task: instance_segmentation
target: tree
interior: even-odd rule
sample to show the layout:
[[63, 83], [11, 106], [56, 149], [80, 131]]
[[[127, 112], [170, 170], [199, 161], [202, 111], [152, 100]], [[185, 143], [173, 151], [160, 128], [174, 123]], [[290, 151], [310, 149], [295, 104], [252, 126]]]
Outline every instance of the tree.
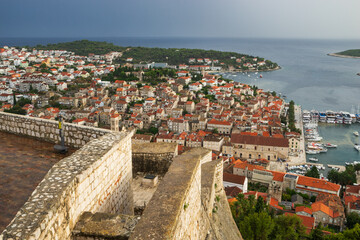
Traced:
[[259, 196], [256, 203], [255, 208], [255, 212], [258, 213], [262, 212], [266, 209], [266, 205], [263, 198], [260, 196]]
[[320, 222], [319, 224], [316, 228], [311, 231], [310, 236], [310, 240], [323, 240], [324, 238], [324, 234], [322, 230], [321, 231], [322, 225]]
[[320, 176], [318, 169], [317, 170], [316, 166], [312, 166], [311, 169], [306, 172], [305, 176], [316, 178], [319, 178]]
[[328, 172], [328, 177], [329, 181], [336, 183], [339, 183], [339, 177], [340, 179], [339, 172], [334, 169], [330, 169], [332, 170]]
[[283, 239], [285, 240], [290, 239], [294, 240], [299, 239], [304, 237], [306, 233], [305, 234], [306, 229], [304, 225], [303, 226], [302, 221], [298, 216], [294, 215], [290, 216], [280, 215], [281, 216], [277, 216], [274, 220], [274, 226], [275, 226], [269, 238], [270, 239]]
[[274, 224], [270, 216], [266, 212], [263, 212], [259, 213], [254, 213], [244, 218], [244, 220], [240, 225], [240, 231], [242, 235], [245, 240], [258, 240], [268, 239], [268, 237], [272, 231], [274, 227]]
[[17, 103], [16, 96], [14, 92], [13, 94], [13, 105], [16, 105]]
[[349, 229], [353, 229], [356, 224], [360, 224], [360, 216], [359, 214], [355, 212], [351, 212], [350, 215], [349, 213], [346, 219], [346, 224], [348, 228]]

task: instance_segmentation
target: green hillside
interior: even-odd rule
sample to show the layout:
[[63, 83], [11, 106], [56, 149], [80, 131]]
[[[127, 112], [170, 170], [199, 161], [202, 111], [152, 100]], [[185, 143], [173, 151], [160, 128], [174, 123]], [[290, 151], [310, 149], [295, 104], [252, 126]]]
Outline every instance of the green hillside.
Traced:
[[340, 55], [355, 57], [360, 57], [360, 49], [350, 49], [352, 50], [348, 50], [341, 52], [335, 54]]
[[85, 40], [79, 40], [77, 41], [60, 43], [54, 44], [40, 45], [36, 45], [35, 47], [36, 49], [51, 50], [64, 50], [74, 52], [78, 55], [86, 56], [90, 53], [97, 54], [97, 55], [104, 54], [108, 53], [112, 51], [121, 51], [125, 50], [125, 48], [120, 46], [117, 46], [111, 43]]

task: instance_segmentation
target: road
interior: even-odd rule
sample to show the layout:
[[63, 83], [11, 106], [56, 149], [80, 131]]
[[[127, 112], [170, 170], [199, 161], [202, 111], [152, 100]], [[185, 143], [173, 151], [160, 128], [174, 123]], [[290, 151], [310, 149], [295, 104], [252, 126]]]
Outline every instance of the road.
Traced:
[[296, 155], [298, 156], [289, 156], [289, 162], [286, 162], [290, 165], [289, 166], [293, 165], [297, 165], [306, 163], [305, 143], [304, 132], [302, 118], [302, 113], [301, 106], [295, 105], [295, 109], [294, 107], [295, 113], [295, 126], [301, 130], [300, 143], [300, 152]]

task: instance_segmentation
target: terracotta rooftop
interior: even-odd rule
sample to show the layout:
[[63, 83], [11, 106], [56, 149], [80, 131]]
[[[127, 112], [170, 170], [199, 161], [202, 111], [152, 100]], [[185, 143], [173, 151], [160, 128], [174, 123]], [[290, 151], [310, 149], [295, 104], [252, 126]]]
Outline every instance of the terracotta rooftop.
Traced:
[[258, 136], [250, 136], [239, 134], [232, 134], [231, 137], [231, 143], [243, 144], [260, 145], [266, 146], [283, 147], [289, 147], [289, 144], [287, 139], [281, 138], [277, 138]]
[[242, 185], [244, 184], [246, 178], [245, 176], [241, 176], [237, 175], [224, 172], [223, 175], [223, 181], [234, 183]]
[[346, 193], [348, 193], [359, 194], [360, 196], [360, 185], [347, 185], [346, 188]]
[[304, 212], [309, 214], [312, 215], [312, 209], [309, 208], [304, 206], [299, 206], [297, 207], [296, 207], [295, 211], [296, 213], [300, 212]]
[[[314, 188], [327, 190], [336, 192], [340, 189], [340, 185], [332, 183], [328, 181], [320, 179], [303, 176], [299, 176], [298, 178], [297, 185], [301, 185]], [[308, 190], [310, 190], [309, 188]]]

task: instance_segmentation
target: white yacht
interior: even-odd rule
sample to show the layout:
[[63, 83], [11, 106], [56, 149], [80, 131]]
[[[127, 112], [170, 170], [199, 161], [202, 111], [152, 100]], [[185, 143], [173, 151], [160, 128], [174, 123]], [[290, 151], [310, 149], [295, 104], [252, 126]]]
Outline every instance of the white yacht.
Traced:
[[308, 159], [310, 160], [308, 161], [317, 162], [319, 161], [318, 158], [313, 157]]
[[357, 138], [359, 136], [359, 132], [357, 131], [353, 132], [353, 133]]
[[354, 147], [356, 150], [360, 152], [360, 145], [356, 144], [355, 143]]

